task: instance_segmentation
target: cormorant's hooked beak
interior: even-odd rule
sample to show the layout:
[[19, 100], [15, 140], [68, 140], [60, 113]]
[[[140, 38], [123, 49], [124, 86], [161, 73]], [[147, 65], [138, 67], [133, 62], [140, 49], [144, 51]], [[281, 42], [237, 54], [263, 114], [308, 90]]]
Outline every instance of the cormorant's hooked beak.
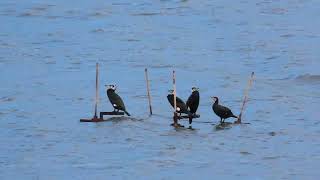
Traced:
[[168, 90], [169, 95], [170, 94], [174, 94], [174, 90]]
[[214, 102], [218, 100], [219, 99], [215, 96], [210, 97], [212, 98]]
[[196, 87], [192, 87], [192, 92], [199, 91], [200, 89]]
[[116, 85], [106, 85], [105, 86], [107, 89], [111, 89], [116, 90]]

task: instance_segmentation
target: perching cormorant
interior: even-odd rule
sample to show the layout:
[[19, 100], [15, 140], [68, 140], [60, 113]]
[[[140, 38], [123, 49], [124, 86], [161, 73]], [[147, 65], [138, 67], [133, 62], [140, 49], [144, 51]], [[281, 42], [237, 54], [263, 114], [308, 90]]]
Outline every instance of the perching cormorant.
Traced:
[[[192, 88], [192, 93], [189, 97], [186, 103], [187, 107], [188, 107], [190, 112], [194, 115], [195, 115], [199, 105], [200, 96], [199, 93], [199, 88], [193, 87]], [[189, 124], [192, 124], [192, 117], [189, 117]]]
[[220, 123], [224, 123], [224, 120], [230, 117], [238, 118], [238, 117], [234, 115], [230, 109], [224, 106], [220, 105], [219, 106], [219, 101], [218, 97], [212, 97], [214, 101], [214, 103], [212, 107], [213, 110], [215, 114], [221, 118]]
[[107, 95], [112, 106], [113, 106], [114, 110], [115, 111], [119, 112], [119, 110], [124, 111], [124, 113], [128, 115], [129, 117], [130, 115], [126, 110], [125, 106], [122, 99], [121, 98], [115, 91], [116, 90], [116, 86], [114, 85], [106, 85], [107, 89]]
[[[176, 111], [181, 114], [182, 113], [189, 114], [187, 115], [192, 115], [188, 109], [187, 110], [187, 105], [185, 104], [183, 100], [182, 100], [178, 97], [176, 97], [176, 104], [177, 108]], [[174, 96], [173, 92], [174, 92], [173, 90], [169, 90], [169, 95], [168, 93], [167, 98], [172, 107], [174, 107]]]

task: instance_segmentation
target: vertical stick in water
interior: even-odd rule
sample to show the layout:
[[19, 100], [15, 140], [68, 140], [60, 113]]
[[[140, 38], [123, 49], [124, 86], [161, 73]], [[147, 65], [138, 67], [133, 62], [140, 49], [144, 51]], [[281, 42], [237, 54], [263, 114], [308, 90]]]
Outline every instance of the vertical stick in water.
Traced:
[[147, 94], [148, 98], [149, 106], [150, 115], [152, 115], [152, 110], [151, 99], [150, 92], [149, 81], [147, 68], [145, 68], [145, 75], [147, 87]]
[[178, 121], [177, 123], [178, 119], [177, 114], [177, 109], [176, 94], [176, 78], [175, 71], [173, 71], [173, 87], [174, 93], [173, 91], [174, 99], [174, 114], [173, 118], [174, 122], [173, 124], [175, 127], [178, 126]]
[[95, 104], [95, 113], [94, 117], [97, 118], [97, 111], [98, 97], [98, 77], [99, 73], [98, 75], [99, 71], [99, 65], [100, 64], [96, 63], [96, 89]]
[[174, 93], [173, 91], [174, 95], [174, 108], [176, 114], [177, 105], [176, 100], [176, 78], [175, 71], [173, 71], [173, 87]]
[[248, 93], [252, 85], [254, 77], [254, 72], [252, 72], [250, 78], [248, 82], [247, 88], [245, 89], [243, 102], [242, 103], [241, 110], [237, 121], [235, 122], [237, 123], [241, 123], [241, 117], [243, 113], [245, 106], [248, 100]]

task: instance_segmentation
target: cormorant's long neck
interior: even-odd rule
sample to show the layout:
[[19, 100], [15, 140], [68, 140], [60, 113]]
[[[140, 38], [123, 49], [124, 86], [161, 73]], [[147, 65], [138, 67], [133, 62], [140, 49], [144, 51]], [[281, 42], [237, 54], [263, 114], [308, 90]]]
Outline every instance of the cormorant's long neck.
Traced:
[[217, 98], [216, 101], [215, 100], [214, 105], [218, 105], [219, 104], [219, 100]]
[[113, 89], [108, 89], [107, 92], [107, 94], [115, 92]]

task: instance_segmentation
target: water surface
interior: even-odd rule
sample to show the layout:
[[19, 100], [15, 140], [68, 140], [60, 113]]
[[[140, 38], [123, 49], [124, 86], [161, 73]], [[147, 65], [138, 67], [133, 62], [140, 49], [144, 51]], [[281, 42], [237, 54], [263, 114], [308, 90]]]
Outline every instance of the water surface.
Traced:
[[[26, 1], [2, 0], [0, 4], [0, 20], [1, 24], [0, 43], [0, 179], [195, 179], [298, 179], [315, 179], [319, 177], [320, 154], [319, 131], [320, 75], [319, 69], [320, 21], [316, 20], [319, 15], [320, 3], [315, 0], [292, 0], [277, 1], [273, 0], [237, 1], [181, 0], [133, 1], [87, 1], [81, 0], [76, 2], [37, 0]], [[178, 96], [187, 100], [192, 86], [200, 87], [201, 99], [199, 112], [202, 116], [193, 123], [194, 131], [174, 129], [170, 126], [172, 111], [166, 99], [167, 90], [172, 88], [171, 82], [172, 70], [176, 70]], [[95, 62], [100, 62], [100, 101], [99, 110], [106, 111], [111, 109], [102, 85], [114, 83], [118, 85], [118, 90], [133, 118], [113, 118], [108, 122], [94, 124], [88, 123], [79, 123], [79, 119], [93, 116]], [[213, 124], [220, 120], [212, 113], [210, 96], [219, 96], [222, 104], [229, 106], [235, 113], [239, 113], [241, 101], [248, 77], [253, 70], [257, 74], [243, 121], [252, 123], [217, 131]], [[149, 68], [154, 116], [148, 118], [148, 111], [143, 68]]]

